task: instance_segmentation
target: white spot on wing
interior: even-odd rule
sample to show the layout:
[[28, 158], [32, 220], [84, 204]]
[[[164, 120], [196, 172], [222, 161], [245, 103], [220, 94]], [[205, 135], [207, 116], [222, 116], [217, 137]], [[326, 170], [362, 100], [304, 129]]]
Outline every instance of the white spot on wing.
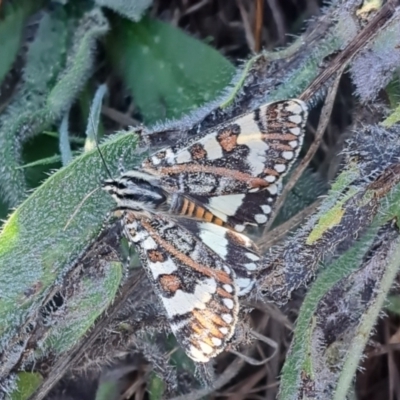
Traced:
[[237, 145], [246, 145], [249, 149], [248, 162], [252, 170], [253, 175], [256, 176], [262, 173], [265, 167], [265, 153], [269, 148], [268, 144], [264, 141], [262, 137], [263, 135], [253, 117], [253, 114], [249, 114], [242, 117], [234, 122], [240, 126], [241, 132], [237, 138]]
[[284, 164], [276, 164], [275, 163], [274, 168], [278, 173], [283, 173], [286, 169], [286, 165]]
[[304, 109], [306, 109], [305, 103], [299, 100], [291, 100], [293, 101], [288, 101], [288, 105], [286, 107], [287, 110], [295, 114], [299, 114], [303, 112]]
[[236, 278], [235, 281], [239, 289], [238, 295], [241, 296], [248, 293], [252, 288], [254, 284], [254, 282], [252, 279], [248, 278]]
[[256, 270], [257, 269], [257, 265], [254, 263], [247, 263], [245, 264], [244, 265], [244, 266], [247, 270], [252, 271]]
[[294, 156], [294, 153], [291, 151], [283, 151], [282, 153], [282, 157], [288, 160], [292, 160]]
[[272, 210], [270, 206], [268, 205], [262, 205], [260, 206], [262, 210], [265, 214], [270, 214]]
[[223, 269], [227, 274], [231, 274], [232, 272], [232, 271], [226, 264], [222, 264]]
[[265, 214], [256, 214], [254, 217], [255, 221], [259, 224], [262, 224], [266, 222], [268, 218], [267, 217]]
[[225, 298], [224, 297], [223, 302], [227, 308], [228, 307], [229, 309], [233, 309], [234, 305], [234, 303], [231, 299]]
[[223, 156], [223, 152], [221, 147], [219, 143], [216, 139], [216, 137], [217, 133], [215, 132], [207, 135], [199, 141], [203, 146], [205, 151], [207, 152], [207, 159], [209, 160], [213, 160], [224, 157]]
[[268, 190], [270, 194], [275, 195], [278, 193], [278, 189], [277, 185], [274, 184], [269, 186], [268, 185], [267, 190]]
[[209, 345], [202, 341], [200, 341], [199, 344], [202, 351], [206, 354], [210, 354], [214, 352], [214, 349]]
[[220, 211], [229, 216], [235, 215], [238, 209], [242, 204], [245, 194], [234, 194], [232, 195], [218, 196], [210, 198], [207, 207], [211, 211], [215, 210]]
[[176, 271], [178, 268], [175, 264], [172, 259], [169, 258], [163, 262], [150, 262], [149, 260], [148, 265], [150, 270], [155, 280], [156, 279], [157, 279], [159, 275], [166, 274], [170, 274]]
[[145, 250], [149, 250], [154, 249], [158, 246], [157, 245], [153, 238], [149, 236], [147, 238], [142, 241], [142, 246]]
[[239, 232], [243, 232], [245, 228], [245, 226], [240, 224], [238, 224], [234, 226], [234, 229]]
[[151, 160], [153, 164], [153, 165], [157, 165], [161, 163], [161, 159], [160, 158], [156, 156], [152, 156], [151, 159]]
[[195, 347], [192, 345], [191, 345], [188, 350], [188, 352], [191, 357], [194, 361], [201, 362], [207, 362], [209, 361], [209, 357], [208, 357]]
[[289, 120], [290, 121], [297, 124], [302, 124], [300, 123], [304, 120], [303, 119], [300, 115], [293, 115], [288, 118]]
[[231, 314], [222, 314], [221, 316], [224, 321], [229, 324], [231, 324], [233, 320], [233, 318]]
[[214, 337], [211, 338], [211, 339], [214, 345], [218, 347], [221, 346], [222, 342], [222, 340], [218, 338]]
[[199, 225], [200, 231], [199, 236], [203, 243], [220, 256], [221, 258], [226, 259], [228, 252], [228, 242], [225, 236], [226, 228], [221, 227], [211, 223], [200, 223]]
[[297, 136], [299, 136], [301, 133], [301, 129], [298, 127], [294, 127], [296, 128], [290, 128], [289, 131], [293, 134]]
[[192, 159], [191, 155], [188, 150], [185, 149], [179, 152], [178, 153], [176, 157], [176, 161], [178, 164], [187, 163], [191, 161]]
[[168, 316], [171, 318], [177, 315], [182, 315], [193, 311], [193, 309], [205, 309], [207, 304], [211, 299], [213, 293], [215, 293], [217, 286], [216, 280], [212, 278], [208, 278], [196, 283], [194, 293], [188, 293], [178, 289], [171, 298], [161, 297], [164, 306]]
[[165, 161], [169, 164], [175, 164], [175, 155], [171, 148], [167, 148], [165, 151]]
[[249, 253], [245, 253], [246, 257], [250, 259], [251, 260], [256, 261], [260, 260], [260, 257], [252, 253], [248, 252]]
[[232, 293], [233, 291], [233, 289], [231, 285], [225, 284], [223, 285], [223, 289], [229, 293]]

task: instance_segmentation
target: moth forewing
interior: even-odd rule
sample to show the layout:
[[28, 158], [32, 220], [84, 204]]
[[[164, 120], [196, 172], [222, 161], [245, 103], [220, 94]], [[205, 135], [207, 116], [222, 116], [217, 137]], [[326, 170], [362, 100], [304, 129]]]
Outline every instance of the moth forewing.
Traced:
[[[242, 232], [247, 224], [260, 225], [266, 223], [270, 215], [282, 185], [282, 179], [298, 156], [303, 141], [305, 124], [307, 117], [307, 106], [302, 100], [294, 99], [266, 104], [252, 112], [229, 121], [175, 146], [165, 148], [153, 154], [142, 163], [142, 170], [158, 178], [160, 186], [170, 193], [177, 193], [191, 198], [196, 205], [201, 205], [229, 226]], [[262, 192], [261, 196], [256, 194]]]

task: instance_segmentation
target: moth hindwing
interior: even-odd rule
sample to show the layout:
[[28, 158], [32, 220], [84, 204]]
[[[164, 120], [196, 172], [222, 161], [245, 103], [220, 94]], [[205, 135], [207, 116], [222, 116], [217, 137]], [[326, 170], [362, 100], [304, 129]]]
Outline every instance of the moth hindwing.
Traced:
[[134, 178], [132, 172], [128, 181], [126, 175], [114, 181], [106, 181], [103, 186], [116, 200], [123, 215], [124, 232], [129, 241], [135, 244], [140, 255], [145, 271], [162, 303], [174, 334], [181, 345], [192, 359], [199, 362], [206, 362], [211, 358], [223, 351], [234, 332], [239, 305], [238, 296], [246, 294], [252, 289], [254, 282], [253, 275], [258, 266], [259, 257], [255, 245], [245, 236], [230, 229], [207, 222], [173, 215], [163, 210], [168, 197], [141, 176]]

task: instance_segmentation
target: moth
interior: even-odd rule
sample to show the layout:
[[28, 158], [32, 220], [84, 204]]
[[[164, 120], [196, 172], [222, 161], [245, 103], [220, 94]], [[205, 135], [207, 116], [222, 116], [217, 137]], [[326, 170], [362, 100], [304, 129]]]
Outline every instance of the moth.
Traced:
[[260, 256], [254, 243], [242, 233], [247, 225], [260, 225], [266, 223], [271, 214], [282, 184], [282, 179], [298, 155], [302, 144], [307, 113], [306, 104], [298, 98], [266, 104], [250, 113], [228, 121], [198, 135], [156, 152], [147, 158], [140, 167], [125, 173], [117, 179], [104, 181], [103, 188], [117, 201], [117, 210], [121, 213], [125, 236], [130, 242], [135, 244], [147, 275], [162, 303], [173, 333], [190, 358], [197, 362], [207, 362], [225, 349], [234, 332], [239, 308], [239, 297], [251, 291]]

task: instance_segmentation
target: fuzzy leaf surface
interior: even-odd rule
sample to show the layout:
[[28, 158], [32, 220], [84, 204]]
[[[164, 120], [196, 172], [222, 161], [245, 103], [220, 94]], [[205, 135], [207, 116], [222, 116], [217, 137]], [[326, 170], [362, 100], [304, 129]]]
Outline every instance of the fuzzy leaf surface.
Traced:
[[120, 73], [134, 97], [146, 124], [153, 124], [161, 120], [178, 118], [216, 97], [230, 82], [235, 72], [233, 65], [219, 53], [211, 47], [190, 36], [168, 24], [148, 18], [144, 18], [138, 24], [125, 20], [115, 23], [107, 45], [111, 61]]

